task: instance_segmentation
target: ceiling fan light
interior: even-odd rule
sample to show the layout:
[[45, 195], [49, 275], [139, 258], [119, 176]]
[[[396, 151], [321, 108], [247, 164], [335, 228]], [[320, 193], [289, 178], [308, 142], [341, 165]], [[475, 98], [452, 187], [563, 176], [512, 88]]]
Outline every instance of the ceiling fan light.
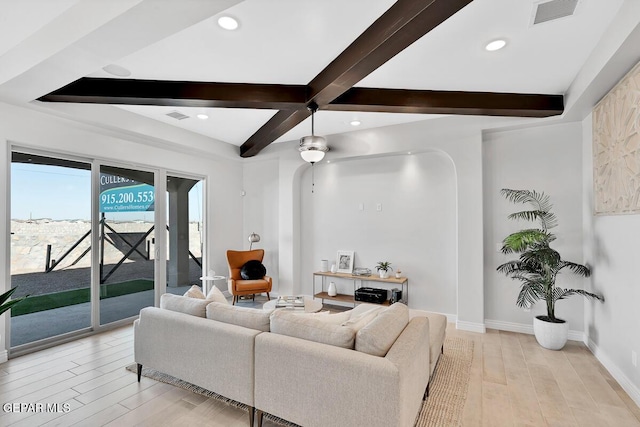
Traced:
[[325, 152], [320, 150], [310, 148], [303, 151], [300, 151], [300, 154], [303, 160], [309, 163], [315, 163], [320, 161], [324, 158], [325, 154]]

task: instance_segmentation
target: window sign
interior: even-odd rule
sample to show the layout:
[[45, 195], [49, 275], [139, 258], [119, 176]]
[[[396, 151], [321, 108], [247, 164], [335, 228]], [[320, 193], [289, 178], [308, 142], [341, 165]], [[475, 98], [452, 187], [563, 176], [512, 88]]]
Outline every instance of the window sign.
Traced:
[[131, 212], [154, 211], [154, 186], [120, 176], [100, 173], [100, 212]]

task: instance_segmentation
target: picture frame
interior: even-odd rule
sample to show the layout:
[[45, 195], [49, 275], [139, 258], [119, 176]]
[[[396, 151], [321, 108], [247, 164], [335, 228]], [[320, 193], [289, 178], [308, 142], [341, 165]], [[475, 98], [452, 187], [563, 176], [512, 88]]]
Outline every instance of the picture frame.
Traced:
[[355, 251], [339, 250], [338, 249], [337, 254], [336, 264], [338, 273], [345, 273], [352, 274], [353, 270]]

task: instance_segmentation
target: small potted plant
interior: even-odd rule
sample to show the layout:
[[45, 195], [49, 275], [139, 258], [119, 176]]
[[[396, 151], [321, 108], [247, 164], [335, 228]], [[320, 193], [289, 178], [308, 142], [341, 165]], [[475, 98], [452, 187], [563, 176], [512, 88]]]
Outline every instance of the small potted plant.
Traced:
[[376, 266], [376, 270], [378, 271], [379, 275], [380, 278], [385, 279], [389, 277], [389, 271], [392, 270], [391, 266], [391, 262], [378, 262]]

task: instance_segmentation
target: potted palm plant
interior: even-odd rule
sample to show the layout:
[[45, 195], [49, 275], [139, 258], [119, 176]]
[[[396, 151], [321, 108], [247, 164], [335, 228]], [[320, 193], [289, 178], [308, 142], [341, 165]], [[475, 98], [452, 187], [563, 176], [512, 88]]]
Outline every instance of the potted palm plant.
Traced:
[[521, 287], [516, 302], [517, 306], [527, 308], [540, 300], [545, 301], [547, 314], [534, 317], [534, 333], [539, 344], [547, 349], [558, 350], [565, 345], [568, 335], [568, 322], [555, 316], [555, 303], [573, 295], [578, 295], [603, 301], [603, 296], [578, 289], [566, 289], [556, 286], [556, 278], [561, 271], [565, 270], [583, 277], [589, 277], [591, 272], [587, 266], [563, 260], [559, 252], [549, 246], [557, 237], [548, 230], [557, 226], [557, 218], [551, 211], [552, 205], [547, 195], [535, 191], [523, 190], [502, 189], [501, 193], [509, 202], [528, 204], [533, 209], [512, 213], [508, 218], [514, 220], [537, 221], [540, 227], [526, 229], [510, 234], [503, 240], [501, 250], [502, 254], [519, 254], [519, 259], [507, 262], [497, 267], [498, 271], [513, 279], [521, 282]]
[[391, 267], [391, 262], [378, 262], [376, 266], [376, 269], [379, 273], [380, 278], [381, 278], [385, 279], [389, 277], [389, 270], [393, 270]]

